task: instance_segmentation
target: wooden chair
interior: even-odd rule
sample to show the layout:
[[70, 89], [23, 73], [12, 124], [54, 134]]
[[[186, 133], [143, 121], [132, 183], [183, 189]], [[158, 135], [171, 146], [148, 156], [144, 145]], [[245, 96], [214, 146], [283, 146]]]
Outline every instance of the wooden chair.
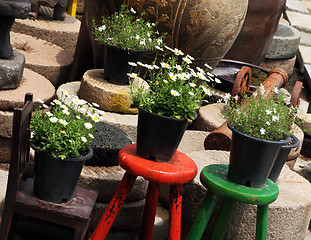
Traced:
[[66, 203], [58, 204], [41, 200], [35, 197], [33, 193], [33, 179], [27, 177], [29, 168], [29, 156], [30, 146], [29, 142], [30, 136], [29, 125], [33, 108], [33, 98], [32, 94], [26, 94], [25, 99], [25, 105], [21, 108], [14, 108], [12, 144], [10, 166], [6, 194], [0, 229], [0, 240], [14, 239], [13, 238], [15, 232], [14, 228], [16, 224], [16, 216], [20, 214], [24, 216], [31, 217], [52, 223], [72, 228], [74, 229], [73, 240], [83, 240], [89, 223], [91, 213], [98, 194], [97, 191], [77, 187], [74, 198], [70, 201]]

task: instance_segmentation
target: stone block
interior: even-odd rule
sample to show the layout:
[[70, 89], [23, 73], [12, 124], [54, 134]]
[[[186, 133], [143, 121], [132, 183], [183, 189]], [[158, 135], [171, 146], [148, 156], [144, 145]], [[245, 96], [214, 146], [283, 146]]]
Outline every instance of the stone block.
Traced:
[[[267, 239], [289, 239], [293, 240], [300, 239], [304, 239], [305, 234], [310, 222], [311, 199], [309, 197], [311, 193], [311, 184], [305, 179], [298, 174], [292, 171], [285, 165], [281, 173], [277, 183], [279, 188], [279, 195], [277, 200], [273, 203], [269, 205], [269, 213]], [[224, 239], [232, 240], [241, 239], [246, 240], [255, 238], [256, 211], [256, 206], [243, 204], [235, 204], [232, 210], [225, 232]], [[186, 235], [190, 228], [196, 215], [202, 201], [207, 191], [200, 182], [200, 173], [192, 182], [184, 185], [183, 194], [183, 209], [182, 222], [183, 235]], [[199, 174], [206, 165], [215, 164], [228, 164], [229, 160], [229, 152], [223, 151], [209, 150], [194, 152], [187, 155], [197, 163]], [[166, 191], [161, 188], [160, 197], [160, 202], [167, 206], [168, 199]], [[205, 237], [209, 236], [213, 227], [209, 224], [205, 232]], [[212, 215], [211, 222], [215, 221], [215, 215]]]
[[[124, 203], [112, 226], [112, 229], [117, 230], [133, 230], [138, 229], [141, 225], [145, 200], [141, 200], [141, 201], [130, 202], [128, 203]], [[101, 217], [108, 205], [108, 203], [104, 203], [96, 202], [92, 213], [89, 228], [90, 231], [94, 230], [98, 223]]]
[[209, 104], [204, 106], [200, 108], [198, 112], [198, 116], [194, 123], [194, 128], [203, 131], [209, 131], [211, 132], [215, 130], [222, 124], [226, 121], [225, 120], [221, 115], [221, 109], [226, 105], [223, 103], [212, 103], [214, 104]]
[[[128, 85], [122, 85], [114, 84], [110, 83], [104, 79], [104, 69], [93, 69], [85, 72], [82, 78], [80, 88], [78, 93], [79, 97], [83, 98], [89, 102], [94, 102], [98, 104], [102, 110], [113, 112], [121, 113], [138, 114], [138, 108], [132, 108], [131, 105], [130, 86]], [[139, 78], [134, 79], [140, 83], [137, 84], [141, 84], [148, 89], [148, 84]]]
[[273, 38], [271, 45], [267, 54], [266, 53], [266, 58], [271, 59], [289, 59], [295, 57], [296, 53], [297, 53], [301, 35], [299, 31], [293, 27], [289, 26], [285, 24], [279, 23], [278, 28]]
[[0, 59], [0, 90], [14, 89], [18, 87], [22, 79], [24, 67], [25, 65], [25, 59], [24, 55], [17, 51], [13, 51], [13, 55], [12, 59]]
[[99, 122], [96, 126], [96, 130], [94, 133], [94, 138], [90, 146], [92, 147], [94, 153], [93, 157], [85, 162], [86, 165], [99, 166], [114, 166], [119, 165], [118, 156], [120, 149], [125, 146], [132, 143], [132, 141], [128, 135], [124, 131], [117, 127], [107, 123]]
[[12, 46], [23, 54], [26, 58], [25, 67], [47, 78], [54, 86], [58, 86], [64, 82], [67, 82], [70, 72], [73, 59], [72, 55], [67, 51], [56, 45], [41, 39], [37, 39], [31, 36], [23, 34], [11, 32], [11, 40]]
[[69, 51], [73, 57], [75, 50], [79, 32], [81, 24], [79, 20], [65, 13], [65, 21], [56, 21], [48, 17], [43, 16], [39, 16], [39, 18], [35, 20], [28, 19], [16, 19], [12, 27], [12, 31], [18, 33], [24, 34], [38, 38], [47, 41], [56, 45], [64, 49]]
[[[122, 179], [125, 172], [120, 166], [106, 167], [84, 166], [81, 173], [78, 183], [78, 185], [87, 188], [98, 189], [99, 193], [97, 200], [99, 202], [104, 202], [108, 203], [112, 198], [118, 187]], [[142, 177], [138, 177], [135, 182], [125, 202], [132, 202], [141, 200], [145, 198], [147, 189], [148, 182], [143, 179]]]
[[13, 137], [12, 136], [13, 124], [13, 112], [11, 111], [1, 111], [0, 109], [0, 137], [9, 138]]

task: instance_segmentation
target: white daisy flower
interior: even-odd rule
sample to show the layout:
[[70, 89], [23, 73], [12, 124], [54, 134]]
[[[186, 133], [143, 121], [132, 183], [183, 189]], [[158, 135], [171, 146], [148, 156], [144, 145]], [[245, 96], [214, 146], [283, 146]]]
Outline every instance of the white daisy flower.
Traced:
[[65, 109], [61, 112], [64, 112], [62, 113], [68, 116], [70, 115], [70, 112], [66, 109]]
[[192, 87], [196, 87], [196, 84], [194, 83], [189, 83], [189, 86]]
[[182, 71], [183, 70], [181, 66], [177, 64], [176, 63], [175, 67], [178, 71]]
[[160, 64], [162, 68], [165, 68], [170, 69], [171, 67], [169, 64], [162, 62]]
[[138, 65], [136, 63], [132, 62], [128, 62], [129, 65], [132, 66], [136, 67]]
[[207, 68], [212, 70], [212, 68], [209, 64], [205, 63], [204, 66]]
[[272, 117], [272, 121], [276, 122], [277, 121], [279, 120], [279, 116], [273, 115]]
[[135, 73], [127, 73], [127, 75], [131, 78], [136, 78], [137, 76], [137, 74]]
[[273, 90], [277, 95], [279, 91], [280, 90], [276, 87], [274, 87]]
[[170, 79], [174, 81], [176, 81], [176, 75], [174, 73], [170, 72], [169, 75]]
[[177, 91], [172, 89], [171, 92], [170, 90], [171, 95], [175, 96], [179, 96], [180, 95], [178, 91], [177, 93]]
[[168, 82], [168, 81], [164, 79], [163, 82], [167, 84]]
[[185, 57], [181, 58], [184, 59], [182, 60], [189, 64], [193, 63], [192, 62], [189, 58]]
[[90, 133], [88, 134], [90, 138], [94, 139], [94, 138], [93, 134]]
[[98, 31], [100, 32], [104, 32], [102, 31], [106, 30], [106, 26], [104, 25], [103, 25], [99, 27], [98, 26]]
[[174, 53], [174, 49], [171, 48], [165, 45], [164, 46], [164, 47]]
[[214, 79], [216, 83], [220, 84], [221, 82], [221, 80], [215, 77], [215, 79]]
[[141, 36], [137, 35], [134, 37], [138, 40], [141, 38], [139, 37]]
[[85, 137], [84, 137], [81, 137], [82, 142], [85, 142], [86, 144], [87, 140]]
[[193, 92], [189, 92], [188, 91], [189, 95], [194, 96], [194, 93]]
[[37, 99], [37, 103], [38, 102], [42, 104], [44, 104], [44, 103], [41, 99]]
[[180, 50], [176, 48], [175, 47], [174, 52], [176, 55], [181, 55], [181, 56], [185, 54]]
[[56, 99], [52, 101], [54, 102], [54, 103], [58, 105], [61, 105], [62, 104], [61, 101], [60, 101]]
[[43, 107], [47, 109], [50, 107], [45, 104], [42, 104]]
[[191, 55], [187, 54], [186, 57], [193, 61], [194, 59]]
[[58, 120], [58, 118], [54, 117], [50, 117], [49, 119], [52, 123], [56, 123]]
[[52, 117], [53, 115], [54, 114], [48, 111], [45, 113], [48, 117]]
[[130, 11], [134, 14], [136, 14], [136, 11], [131, 7]]
[[161, 51], [164, 51], [164, 49], [159, 46], [155, 46], [155, 48]]
[[59, 123], [65, 126], [69, 123], [68, 122], [62, 119], [59, 119]]
[[88, 123], [84, 123], [85, 128], [89, 130], [90, 129], [94, 126], [92, 124], [87, 122]]
[[270, 126], [268, 125], [270, 125], [272, 124], [268, 121], [267, 120], [266, 125]]
[[272, 114], [272, 111], [270, 110], [266, 110], [266, 114], [268, 115]]

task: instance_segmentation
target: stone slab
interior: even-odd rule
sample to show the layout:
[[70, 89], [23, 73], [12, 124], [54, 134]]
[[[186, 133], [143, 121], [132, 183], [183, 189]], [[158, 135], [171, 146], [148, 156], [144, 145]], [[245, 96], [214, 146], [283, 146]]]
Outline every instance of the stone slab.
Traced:
[[[269, 213], [267, 239], [284, 239], [293, 240], [304, 239], [310, 220], [311, 200], [310, 196], [311, 192], [311, 184], [305, 179], [298, 174], [292, 171], [285, 164], [277, 182], [279, 189], [279, 195], [277, 200], [273, 203], [269, 205]], [[232, 210], [227, 226], [224, 239], [231, 240], [241, 239], [246, 240], [255, 238], [256, 206], [243, 204], [235, 204]], [[202, 185], [199, 180], [200, 174], [197, 174], [196, 178], [191, 183], [184, 185], [183, 194], [183, 209], [182, 222], [183, 235], [186, 235], [190, 228], [196, 215], [202, 201], [206, 193], [206, 189]], [[211, 164], [228, 164], [229, 160], [229, 152], [223, 151], [210, 150], [194, 152], [188, 154], [196, 163], [198, 167], [198, 173], [200, 173], [205, 166]], [[161, 189], [160, 198], [160, 202], [164, 204], [168, 202], [167, 193], [166, 189]], [[206, 230], [205, 237], [210, 236], [211, 226], [209, 225]], [[215, 221], [214, 214], [211, 218], [211, 222]]]
[[300, 45], [311, 46], [311, 33], [300, 32], [301, 36], [300, 41]]
[[21, 53], [17, 51], [13, 50], [13, 55], [11, 59], [0, 59], [0, 89], [3, 90], [10, 89], [14, 89], [18, 87], [21, 81], [23, 76], [23, 72], [25, 64], [25, 56]]
[[290, 23], [290, 25], [300, 31], [305, 32], [311, 33], [311, 25], [309, 24], [311, 21], [311, 16], [309, 15], [304, 14], [296, 12], [287, 11], [286, 14]]
[[309, 12], [305, 5], [302, 1], [294, 0], [287, 0], [286, 3], [286, 11], [298, 12], [301, 13], [305, 14], [309, 14]]
[[40, 74], [50, 80], [54, 86], [58, 86], [62, 83], [67, 82], [73, 60], [73, 58], [69, 51], [65, 50], [60, 47], [56, 45], [41, 39], [37, 39], [31, 36], [23, 34], [11, 32], [11, 42], [13, 47], [23, 54], [26, 58], [25, 67], [31, 70]]
[[[140, 200], [142, 201], [137, 201], [128, 203], [124, 203], [112, 226], [112, 229], [117, 230], [133, 230], [137, 229], [141, 226], [143, 211], [145, 203], [145, 200]], [[91, 217], [90, 224], [88, 230], [90, 231], [94, 230], [102, 215], [107, 207], [109, 202], [108, 203], [104, 203], [96, 202], [92, 212]]]
[[[13, 112], [11, 111], [1, 111], [0, 109], [0, 137], [9, 138], [13, 137], [12, 136], [13, 124]], [[1, 159], [1, 156], [0, 158]], [[1, 160], [0, 161], [1, 163]]]
[[269, 50], [265, 57], [269, 59], [287, 59], [295, 57], [296, 53], [297, 53], [300, 40], [301, 36], [300, 32], [295, 28], [282, 23], [279, 23], [278, 28], [274, 36], [273, 37]]
[[23, 79], [20, 84], [18, 88], [10, 90], [0, 91], [0, 110], [11, 110], [15, 107], [22, 107], [24, 104], [24, 98], [26, 93], [32, 93], [35, 104], [39, 104], [38, 103], [37, 99], [41, 99], [45, 102], [49, 101], [55, 94], [55, 89], [53, 85], [44, 77], [26, 68], [25, 67], [24, 72]]
[[[100, 192], [96, 201], [108, 203], [112, 198], [118, 187], [122, 179], [125, 172], [126, 171], [119, 166], [107, 167], [84, 166], [81, 173], [78, 183], [78, 185], [84, 187], [89, 188], [96, 189]], [[126, 200], [128, 202], [138, 201], [144, 199], [146, 195], [147, 186], [148, 182], [143, 179], [142, 177], [138, 177]]]
[[15, 32], [29, 35], [52, 43], [70, 52], [73, 57], [75, 50], [79, 32], [81, 23], [79, 20], [65, 13], [65, 21], [60, 21], [54, 20], [49, 16], [39, 16], [39, 18], [35, 20], [25, 19], [16, 19], [12, 27], [12, 31]]
[[303, 74], [305, 69], [304, 66], [305, 65], [311, 65], [311, 46], [306, 46], [300, 45], [299, 48], [299, 52], [297, 56], [297, 57], [299, 64], [300, 68], [299, 69]]

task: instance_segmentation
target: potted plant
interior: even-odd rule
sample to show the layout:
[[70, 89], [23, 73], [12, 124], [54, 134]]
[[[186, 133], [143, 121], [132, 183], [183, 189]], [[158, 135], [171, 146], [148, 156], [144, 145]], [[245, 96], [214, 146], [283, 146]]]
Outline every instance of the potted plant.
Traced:
[[[141, 61], [145, 53], [162, 44], [162, 38], [155, 29], [156, 24], [145, 20], [143, 18], [144, 13], [136, 16], [136, 12], [133, 8], [129, 9], [126, 9], [126, 5], [122, 5], [120, 11], [116, 12], [107, 18], [103, 16], [102, 19], [101, 25], [98, 26], [93, 18], [93, 28], [92, 32], [95, 36], [95, 40], [99, 43], [105, 45], [104, 66], [104, 78], [109, 82], [123, 85], [128, 84], [128, 79], [127, 74], [130, 69], [128, 62], [134, 62]], [[138, 69], [136, 68], [131, 71], [138, 71]]]
[[[233, 97], [227, 94], [224, 99], [227, 104], [222, 111], [223, 116], [228, 120], [228, 126], [232, 131], [232, 138], [230, 154], [230, 159], [228, 175], [229, 179], [239, 184], [251, 187], [260, 187], [264, 185], [278, 155], [283, 145], [289, 144], [291, 138], [289, 137], [291, 128], [297, 113], [297, 108], [289, 107], [290, 103], [284, 103], [284, 94], [274, 98], [264, 97], [265, 87], [261, 84], [257, 91], [251, 96], [245, 96], [245, 100], [238, 104], [237, 97]], [[278, 92], [277, 87], [273, 91]]]
[[[140, 65], [146, 69], [142, 74], [129, 73], [128, 75], [134, 80], [130, 82], [131, 93], [133, 104], [139, 108], [137, 135], [137, 153], [145, 158], [157, 161], [169, 161], [175, 153], [187, 126], [188, 121], [194, 120], [197, 115], [197, 111], [207, 95], [211, 95], [211, 88], [215, 83], [220, 81], [210, 73], [211, 69], [209, 65], [205, 64], [205, 69], [198, 67], [192, 70], [191, 65], [194, 60], [191, 56], [184, 54], [181, 50], [173, 49], [166, 46], [158, 50], [164, 52], [164, 48], [169, 51], [169, 54], [163, 53], [159, 60], [156, 55], [154, 62], [150, 65], [139, 62], [134, 64]], [[149, 83], [149, 90], [145, 89], [143, 85], [139, 85], [135, 81], [136, 76], [140, 76]]]
[[[34, 175], [34, 192], [37, 197], [43, 200], [60, 203], [60, 202], [69, 201], [72, 197], [83, 166], [84, 162], [93, 156], [93, 152], [89, 145], [93, 138], [93, 134], [96, 124], [99, 120], [99, 115], [95, 113], [95, 109], [84, 100], [72, 97], [71, 105], [68, 107], [63, 103], [67, 97], [70, 97], [65, 90], [62, 90], [62, 99], [51, 102], [51, 108], [41, 101], [41, 105], [35, 111], [31, 120], [30, 129], [32, 133], [31, 140], [31, 147], [35, 150]], [[88, 108], [82, 108], [85, 104]]]

